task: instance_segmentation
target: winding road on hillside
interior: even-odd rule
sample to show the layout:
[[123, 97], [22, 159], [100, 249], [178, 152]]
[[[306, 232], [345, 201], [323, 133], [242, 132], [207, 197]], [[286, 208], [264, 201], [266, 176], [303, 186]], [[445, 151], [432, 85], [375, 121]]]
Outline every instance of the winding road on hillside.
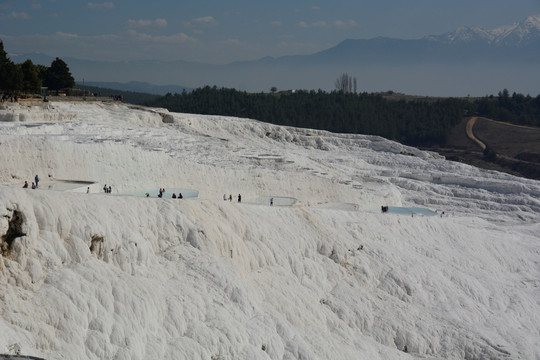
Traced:
[[[484, 150], [486, 149], [486, 144], [481, 140], [475, 136], [473, 129], [475, 124], [479, 117], [471, 117], [468, 121], [466, 125], [466, 133], [469, 139], [470, 139], [476, 143]], [[522, 125], [511, 124], [511, 123], [488, 119], [482, 118], [491, 122], [512, 127], [525, 129], [538, 130], [538, 128]]]
[[478, 118], [479, 117], [471, 117], [467, 123], [466, 126], [466, 133], [469, 139], [470, 139], [476, 143], [484, 150], [486, 149], [486, 145], [479, 139], [474, 135], [473, 129], [474, 125]]

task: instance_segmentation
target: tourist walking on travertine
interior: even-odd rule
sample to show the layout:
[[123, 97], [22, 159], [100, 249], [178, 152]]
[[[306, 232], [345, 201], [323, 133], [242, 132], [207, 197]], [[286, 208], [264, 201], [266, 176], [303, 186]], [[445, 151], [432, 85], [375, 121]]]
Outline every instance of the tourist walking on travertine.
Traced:
[[239, 193], [238, 198], [238, 203], [241, 203], [241, 196]]
[[38, 175], [36, 174], [35, 178], [35, 182], [36, 188], [38, 187], [39, 179]]
[[274, 199], [272, 197], [270, 200], [270, 206], [273, 206]]

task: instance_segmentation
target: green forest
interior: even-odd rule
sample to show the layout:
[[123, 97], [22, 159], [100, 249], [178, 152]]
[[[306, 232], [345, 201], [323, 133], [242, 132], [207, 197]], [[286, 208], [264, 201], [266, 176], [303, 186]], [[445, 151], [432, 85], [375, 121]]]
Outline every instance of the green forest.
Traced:
[[327, 130], [333, 132], [377, 135], [409, 145], [420, 146], [429, 146], [444, 143], [449, 135], [452, 128], [460, 122], [464, 116], [476, 115], [513, 123], [540, 126], [540, 96], [533, 97], [516, 94], [510, 95], [506, 89], [495, 96], [474, 99], [462, 98], [427, 98], [395, 99], [380, 93], [358, 93], [339, 91], [328, 92], [322, 91], [304, 91], [260, 93], [250, 93], [233, 89], [206, 86], [192, 91], [179, 94], [169, 94], [147, 103], [146, 105], [166, 108], [170, 111], [177, 112], [244, 117], [281, 125]]
[[56, 58], [49, 67], [42, 65], [35, 65], [29, 59], [20, 64], [14, 64], [8, 57], [1, 40], [0, 43], [0, 91], [3, 97], [10, 96], [19, 96], [23, 94], [39, 94], [42, 87], [46, 87], [50, 90], [58, 91], [64, 89], [69, 89], [73, 87], [75, 83], [74, 79], [67, 65], [63, 60]]

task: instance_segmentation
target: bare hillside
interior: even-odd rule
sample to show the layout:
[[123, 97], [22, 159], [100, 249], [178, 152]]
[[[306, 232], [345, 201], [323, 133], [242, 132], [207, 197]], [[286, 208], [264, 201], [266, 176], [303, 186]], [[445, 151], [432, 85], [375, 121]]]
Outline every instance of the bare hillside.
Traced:
[[490, 119], [478, 117], [472, 128], [474, 135], [486, 145], [488, 150], [484, 151], [479, 145], [466, 135], [466, 126], [471, 118], [464, 118], [460, 124], [456, 126], [444, 147], [436, 150], [451, 160], [463, 162], [483, 168], [496, 170], [534, 179], [540, 179], [540, 128], [520, 126], [496, 121]]

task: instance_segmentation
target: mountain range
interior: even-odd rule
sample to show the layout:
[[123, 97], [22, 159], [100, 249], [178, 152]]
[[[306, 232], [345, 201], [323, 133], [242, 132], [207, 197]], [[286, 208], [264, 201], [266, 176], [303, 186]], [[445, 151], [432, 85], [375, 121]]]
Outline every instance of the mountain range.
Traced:
[[451, 43], [462, 43], [483, 41], [489, 44], [517, 46], [532, 45], [538, 45], [540, 37], [540, 15], [533, 15], [518, 23], [512, 25], [504, 26], [492, 30], [488, 30], [477, 27], [461, 27], [450, 33], [438, 36], [431, 36], [426, 38], [436, 41]]
[[[277, 57], [266, 57], [252, 61], [240, 61], [220, 65], [180, 61], [160, 61], [156, 60], [115, 62], [95, 61], [65, 58], [77, 81], [83, 79], [94, 82], [124, 82], [135, 81], [161, 85], [174, 83], [193, 88], [208, 85], [214, 85], [250, 91], [267, 91], [274, 86], [280, 89], [314, 89], [333, 90], [335, 79], [344, 72], [358, 79], [358, 90], [366, 92], [391, 90], [421, 95], [457, 96], [494, 94], [504, 88], [523, 93], [534, 95], [539, 93], [540, 74], [537, 70], [540, 63], [540, 15], [533, 15], [520, 22], [490, 30], [478, 27], [461, 27], [449, 33], [428, 36], [418, 39], [398, 39], [383, 37], [368, 39], [347, 39], [333, 47], [313, 54]], [[48, 64], [54, 59], [40, 54], [28, 54], [10, 57], [16, 62], [22, 62], [28, 58], [37, 63]], [[142, 91], [157, 93], [149, 88]]]

